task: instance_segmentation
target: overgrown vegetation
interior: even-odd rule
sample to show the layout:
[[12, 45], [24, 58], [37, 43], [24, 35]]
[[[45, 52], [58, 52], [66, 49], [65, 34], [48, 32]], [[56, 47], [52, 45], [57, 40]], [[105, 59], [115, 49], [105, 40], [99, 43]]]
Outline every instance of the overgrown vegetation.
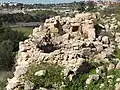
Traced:
[[0, 71], [0, 90], [7, 90], [5, 88], [7, 81], [8, 76], [9, 78], [13, 77], [13, 73], [12, 75], [13, 72], [9, 71]]
[[26, 14], [22, 13], [8, 14], [0, 14], [0, 21], [11, 23], [22, 22], [44, 22], [45, 20], [46, 19], [47, 19], [56, 15], [57, 15], [57, 13], [53, 11], [45, 10], [36, 10], [38, 11], [27, 12]]
[[10, 70], [14, 63], [13, 64], [14, 60], [14, 57], [15, 53], [12, 53], [18, 51], [19, 47], [19, 41], [22, 41], [26, 39], [27, 38], [23, 33], [16, 31], [12, 31], [10, 27], [5, 25], [2, 23], [0, 23], [0, 71], [1, 69]]
[[[62, 84], [63, 81], [64, 83], [64, 77], [62, 73], [62, 70], [63, 68], [57, 65], [50, 64], [46, 63], [42, 63], [40, 64], [34, 64], [30, 65], [30, 66], [27, 73], [24, 78], [26, 81], [28, 80], [35, 84], [35, 89], [38, 89], [39, 87], [52, 88], [57, 88], [61, 86]], [[46, 72], [45, 76], [35, 76], [35, 72], [40, 71], [41, 70], [45, 70]]]
[[0, 90], [5, 90], [6, 83], [5, 82], [1, 82], [0, 80]]
[[115, 53], [116, 56], [119, 60], [120, 58], [120, 49], [118, 48], [116, 48]]
[[[107, 64], [104, 64], [104, 66], [105, 70], [100, 75], [100, 77], [98, 81], [91, 81], [93, 82], [86, 87], [86, 83], [85, 83], [89, 76], [89, 75], [96, 74], [96, 72], [94, 68], [89, 71], [90, 72], [84, 73], [80, 73], [75, 80], [69, 81], [69, 80], [64, 78], [63, 74], [61, 74], [61, 73], [63, 69], [62, 67], [55, 65], [46, 63], [42, 63], [40, 64], [34, 64], [30, 65], [29, 69], [27, 73], [24, 77], [24, 79], [27, 81], [28, 80], [35, 84], [35, 89], [36, 89], [40, 87], [49, 88], [47, 89], [53, 88], [57, 90], [114, 90], [115, 88], [115, 84], [119, 82], [116, 81], [117, 78], [120, 78], [119, 73], [120, 75], [120, 70], [113, 70], [107, 71]], [[45, 70], [48, 72], [44, 75], [46, 76], [35, 76], [35, 72], [39, 71], [40, 70]], [[109, 79], [108, 76], [111, 76]], [[61, 84], [64, 83], [64, 86]]]
[[[120, 70], [114, 70], [108, 71], [104, 71], [104, 73], [100, 74], [100, 77], [98, 81], [92, 81], [92, 83], [86, 86], [85, 81], [86, 83], [86, 81], [90, 74], [91, 75], [96, 73], [95, 70], [96, 69], [92, 69], [91, 71], [87, 73], [79, 74], [76, 80], [69, 83], [68, 86], [63, 89], [64, 90], [115, 90], [115, 84], [120, 82], [115, 81], [117, 80], [115, 79], [120, 78], [119, 73], [120, 75]], [[108, 76], [112, 76], [110, 78], [106, 77]], [[112, 77], [113, 75], [113, 79]]]
[[88, 1], [87, 3], [83, 1], [80, 1], [82, 2], [78, 4], [80, 4], [77, 8], [77, 9], [80, 13], [83, 12], [93, 12], [97, 11], [96, 4], [92, 1]]
[[[0, 90], [5, 90], [6, 82], [7, 82], [7, 78], [12, 76], [12, 75], [10, 72], [9, 74], [7, 73], [8, 71], [11, 72], [11, 70], [13, 66], [15, 61], [14, 61], [17, 50], [18, 52], [19, 46], [19, 42], [25, 40], [27, 38], [22, 32], [16, 31], [12, 31], [10, 27], [5, 24], [1, 22], [0, 24]], [[2, 77], [3, 80], [1, 80]], [[3, 73], [5, 74], [2, 74]]]
[[[86, 87], [86, 90], [115, 90], [116, 79], [119, 78], [120, 70], [113, 70], [107, 71], [107, 69], [105, 69], [104, 73], [100, 74], [100, 79], [98, 81], [94, 81], [89, 85]], [[110, 78], [107, 77], [110, 76]]]
[[[45, 63], [40, 63], [42, 64], [31, 64], [28, 70], [28, 71], [24, 77], [24, 78], [26, 81], [28, 80], [35, 84], [35, 85], [34, 89], [38, 89], [40, 87], [44, 87], [50, 89], [50, 88], [54, 88], [60, 90], [114, 90], [115, 88], [115, 84], [117, 83], [116, 79], [119, 78], [120, 78], [120, 70], [114, 70], [107, 71], [107, 67], [108, 65], [104, 63], [99, 65], [100, 64], [95, 65], [96, 69], [99, 66], [103, 65], [105, 69], [103, 70], [105, 71], [100, 74], [100, 77], [98, 81], [94, 81], [86, 87], [85, 80], [92, 74], [96, 74], [95, 69], [95, 68], [86, 73], [80, 73], [75, 80], [71, 81], [70, 81], [67, 79], [65, 79], [63, 74], [62, 73], [63, 67], [61, 67], [57, 65]], [[25, 28], [14, 28], [12, 32], [11, 28], [7, 27], [2, 24], [0, 24], [1, 25], [0, 28], [0, 68], [3, 68], [7, 70], [11, 68], [13, 64], [14, 56], [13, 52], [16, 52], [18, 49], [18, 45], [19, 41], [26, 39], [26, 38], [27, 35], [32, 32], [27, 30], [29, 29]], [[33, 17], [28, 15], [28, 17], [26, 16], [23, 18], [21, 18], [21, 20], [18, 17], [14, 16], [14, 18], [18, 18], [11, 22], [23, 21], [25, 20], [22, 20], [26, 17], [25, 23], [26, 22], [34, 20], [40, 20], [38, 17], [41, 17], [41, 20], [43, 20], [43, 22], [45, 18], [48, 18], [47, 14], [49, 14], [52, 12], [50, 11], [45, 11], [47, 12], [41, 11], [33, 11], [31, 14], [35, 13], [36, 15], [33, 20]], [[110, 15], [113, 13], [115, 14], [114, 8], [107, 8], [102, 12], [100, 12], [104, 15]], [[35, 76], [35, 72], [39, 71], [40, 70], [45, 70], [46, 72], [45, 76]], [[116, 49], [116, 53], [115, 51], [116, 57], [120, 59], [120, 50], [118, 49]], [[85, 10], [84, 5], [83, 3], [82, 6], [77, 9], [81, 11], [79, 12], [83, 12]], [[95, 10], [91, 3], [89, 9], [88, 7], [88, 11]], [[4, 83], [0, 82], [0, 85], [2, 89], [5, 85]], [[62, 84], [65, 84], [65, 86], [61, 88]], [[5, 19], [6, 22], [6, 20], [11, 21], [11, 19]], [[20, 33], [23, 32], [26, 33], [26, 36], [22, 33]], [[109, 78], [106, 76], [112, 76], [110, 75], [114, 76]], [[119, 9], [118, 11], [116, 10], [118, 14], [115, 15], [118, 15]], [[45, 16], [42, 17], [42, 15], [46, 15]], [[117, 9], [119, 8], [117, 7], [116, 7]], [[55, 30], [52, 31], [55, 32]], [[21, 31], [21, 32], [18, 32], [19, 31]], [[104, 86], [101, 86], [102, 85]]]

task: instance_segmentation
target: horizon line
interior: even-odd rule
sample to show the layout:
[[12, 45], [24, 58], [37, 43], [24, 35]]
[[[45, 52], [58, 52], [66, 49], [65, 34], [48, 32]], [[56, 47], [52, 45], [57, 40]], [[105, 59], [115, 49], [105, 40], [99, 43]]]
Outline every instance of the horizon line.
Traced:
[[[16, 3], [29, 4], [57, 4], [68, 3], [79, 2], [86, 1], [84, 2], [89, 1], [95, 1], [93, 2], [100, 1], [98, 0], [81, 0], [77, 1], [79, 0], [75, 0], [73, 1], [61, 2], [51, 2], [47, 3], [47, 2], [42, 3], [44, 2], [39, 2], [35, 3], [34, 1], [34, 3], [30, 2], [26, 2], [14, 1], [0, 1], [0, 3], [6, 3], [11, 2], [12, 3]], [[107, 1], [119, 1], [117, 0], [106, 0]], [[103, 1], [105, 0], [99, 0], [102, 1]]]

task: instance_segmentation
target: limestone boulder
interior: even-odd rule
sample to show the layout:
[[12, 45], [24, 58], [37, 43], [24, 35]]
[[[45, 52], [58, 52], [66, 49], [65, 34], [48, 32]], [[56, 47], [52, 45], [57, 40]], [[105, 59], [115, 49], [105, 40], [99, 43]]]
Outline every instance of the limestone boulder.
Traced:
[[120, 90], [120, 83], [117, 83], [115, 86], [115, 90]]
[[103, 36], [102, 38], [102, 42], [105, 44], [109, 44], [110, 43], [109, 38], [108, 36]]
[[115, 40], [117, 43], [120, 43], [120, 37], [116, 37]]
[[34, 27], [33, 32], [32, 34], [35, 36], [38, 36], [39, 28], [35, 28]]
[[71, 26], [78, 26], [79, 28], [80, 24], [81, 23], [71, 23]]
[[19, 42], [19, 52], [23, 52], [27, 51], [27, 47], [25, 46], [24, 42]]
[[116, 69], [120, 69], [120, 61], [119, 61], [116, 66]]
[[99, 53], [104, 50], [103, 49], [103, 48], [102, 44], [97, 44], [99, 45], [95, 46], [97, 50], [98, 54]]
[[20, 77], [20, 76], [25, 74], [27, 72], [28, 68], [26, 67], [21, 66], [17, 66], [16, 69], [15, 73], [14, 71], [14, 76], [16, 77]]
[[101, 66], [97, 68], [96, 69], [96, 73], [98, 74], [102, 74], [103, 70], [104, 72], [104, 68], [105, 67]]
[[82, 22], [82, 29], [83, 37], [86, 38], [91, 39], [89, 40], [94, 40], [96, 38], [95, 34], [96, 36], [95, 31], [95, 30], [94, 26], [93, 21], [89, 20], [86, 20]]
[[83, 48], [81, 52], [82, 57], [87, 58], [92, 55], [91, 48]]
[[35, 90], [48, 90], [48, 89], [41, 87], [38, 89]]
[[25, 81], [24, 90], [32, 90], [34, 87], [34, 83], [33, 83], [29, 81]]
[[109, 70], [107, 71], [114, 70], [115, 66], [115, 65], [111, 63], [111, 65], [110, 63], [107, 69]]
[[86, 84], [90, 84], [94, 79], [95, 81], [99, 80], [99, 75], [97, 74], [92, 74], [94, 75], [89, 75], [89, 77], [86, 81]]
[[59, 29], [58, 30], [58, 34], [62, 34], [61, 35], [65, 33], [63, 30], [62, 26], [59, 21], [60, 20], [55, 20], [53, 24], [55, 28]]
[[47, 73], [46, 72], [45, 70], [41, 70], [37, 72], [36, 71], [35, 76], [43, 76]]
[[62, 37], [62, 41], [70, 40], [70, 34], [66, 33], [68, 34], [64, 34]]
[[12, 90], [18, 86], [20, 82], [18, 79], [19, 78], [13, 77], [12, 79], [8, 79], [8, 83], [9, 83], [6, 87], [7, 90]]
[[82, 73], [83, 69], [88, 69], [81, 66], [85, 65], [84, 64], [85, 60], [86, 59], [80, 58], [77, 60], [73, 60], [75, 61], [71, 60], [71, 61], [66, 67], [63, 71], [63, 73], [65, 77], [69, 77], [70, 80], [72, 80], [74, 76], [76, 76], [79, 72], [80, 70]]
[[96, 36], [94, 27], [93, 29], [88, 29], [88, 39], [93, 40], [95, 40]]

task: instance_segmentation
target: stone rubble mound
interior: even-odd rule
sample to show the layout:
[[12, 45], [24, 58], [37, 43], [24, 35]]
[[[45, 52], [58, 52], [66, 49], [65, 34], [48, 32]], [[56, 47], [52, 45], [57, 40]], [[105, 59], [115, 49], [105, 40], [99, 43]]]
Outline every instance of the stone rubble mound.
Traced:
[[[8, 79], [7, 90], [18, 90], [19, 86], [22, 85], [24, 86], [25, 90], [32, 90], [33, 87], [31, 85], [33, 85], [30, 81], [30, 87], [27, 86], [25, 82], [20, 81], [19, 78], [25, 75], [30, 64], [34, 62], [36, 63], [45, 62], [56, 64], [61, 66], [64, 67], [64, 75], [72, 80], [74, 76], [75, 76], [81, 72], [87, 72], [93, 66], [89, 63], [92, 62], [108, 62], [110, 63], [110, 60], [118, 61], [115, 56], [114, 54], [116, 46], [115, 40], [120, 43], [120, 39], [119, 42], [117, 39], [120, 38], [120, 34], [118, 35], [117, 33], [117, 38], [115, 39], [114, 38], [115, 37], [113, 33], [110, 33], [110, 38], [105, 28], [104, 28], [100, 26], [98, 21], [100, 18], [99, 14], [93, 13], [83, 13], [79, 14], [76, 14], [74, 18], [68, 17], [62, 17], [58, 16], [48, 19], [46, 19], [45, 23], [39, 27], [34, 29], [32, 35], [30, 35], [28, 39], [23, 42], [19, 42], [19, 49], [18, 54], [16, 58], [17, 60], [15, 69], [14, 76], [12, 79]], [[91, 78], [86, 81], [87, 84], [91, 82], [90, 80], [99, 78], [99, 75], [90, 76], [90, 77]], [[109, 68], [110, 70], [113, 66], [114, 68], [117, 66], [113, 65], [110, 65]], [[97, 72], [101, 72], [100, 70], [103, 68], [97, 68]], [[119, 65], [117, 68], [120, 68], [120, 62]], [[69, 72], [73, 72], [70, 75]]]

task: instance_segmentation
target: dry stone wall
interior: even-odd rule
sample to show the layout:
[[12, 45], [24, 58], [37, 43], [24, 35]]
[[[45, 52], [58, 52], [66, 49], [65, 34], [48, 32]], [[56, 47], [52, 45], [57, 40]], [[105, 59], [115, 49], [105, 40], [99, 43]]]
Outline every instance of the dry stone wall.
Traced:
[[[78, 74], [80, 72], [84, 72], [90, 69], [91, 67], [90, 62], [107, 62], [110, 64], [108, 68], [108, 70], [110, 70], [114, 68], [119, 69], [120, 69], [120, 64], [119, 60], [115, 57], [114, 53], [116, 46], [115, 40], [118, 42], [116, 43], [120, 43], [119, 38], [120, 38], [120, 34], [116, 34], [116, 39], [114, 40], [113, 38], [106, 34], [105, 33], [107, 33], [105, 28], [102, 28], [97, 21], [100, 19], [99, 14], [93, 13], [82, 13], [76, 15], [72, 18], [68, 17], [63, 17], [57, 16], [46, 20], [44, 24], [37, 28], [33, 29], [33, 34], [29, 36], [29, 39], [19, 43], [19, 49], [17, 57], [17, 61], [15, 69], [14, 76], [12, 79], [8, 79], [7, 90], [18, 90], [19, 86], [23, 85], [25, 90], [32, 90], [34, 86], [34, 84], [30, 82], [24, 82], [19, 79], [21, 77], [25, 75], [27, 71], [30, 64], [34, 62], [37, 63], [44, 62], [53, 63], [61, 66], [64, 67], [64, 75], [70, 79], [71, 80], [72, 80], [74, 76]], [[86, 84], [90, 84], [93, 79], [98, 80], [99, 78], [99, 72], [100, 74], [103, 68], [104, 69], [101, 65], [101, 67], [96, 68], [96, 74], [94, 75], [90, 75], [88, 79], [86, 80]], [[119, 63], [117, 65], [111, 64], [111, 59]], [[99, 31], [97, 30], [100, 30], [94, 27], [97, 25], [97, 27], [102, 29]], [[67, 75], [71, 70], [72, 74]], [[115, 35], [111, 33], [111, 35], [113, 35], [114, 36]], [[100, 34], [103, 32], [104, 34]], [[44, 71], [39, 71], [42, 72]], [[115, 89], [118, 90], [120, 89]]]

